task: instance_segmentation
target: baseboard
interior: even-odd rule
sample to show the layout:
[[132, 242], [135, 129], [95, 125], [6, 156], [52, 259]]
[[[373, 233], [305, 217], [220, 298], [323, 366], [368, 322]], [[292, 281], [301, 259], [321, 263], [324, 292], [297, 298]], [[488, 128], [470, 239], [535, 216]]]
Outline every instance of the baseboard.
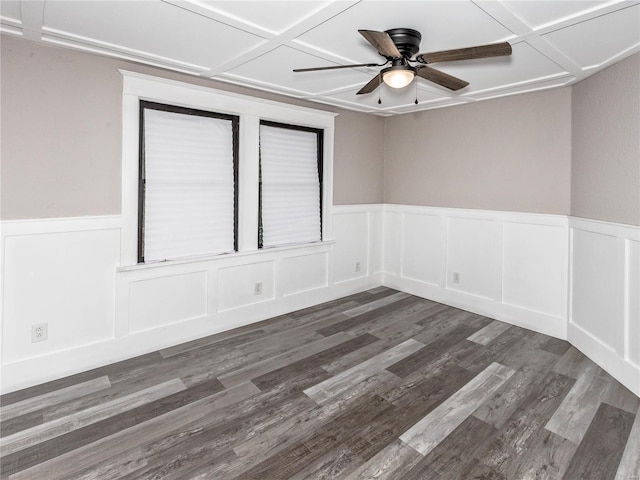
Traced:
[[576, 324], [569, 322], [568, 329], [568, 336], [570, 343], [622, 384], [624, 385], [637, 396], [640, 397], [640, 367], [623, 358], [588, 332]]
[[414, 280], [400, 277], [396, 275], [384, 274], [383, 285], [414, 295], [498, 320], [561, 339], [567, 339], [566, 324], [565, 319], [501, 303], [494, 300], [456, 291]]

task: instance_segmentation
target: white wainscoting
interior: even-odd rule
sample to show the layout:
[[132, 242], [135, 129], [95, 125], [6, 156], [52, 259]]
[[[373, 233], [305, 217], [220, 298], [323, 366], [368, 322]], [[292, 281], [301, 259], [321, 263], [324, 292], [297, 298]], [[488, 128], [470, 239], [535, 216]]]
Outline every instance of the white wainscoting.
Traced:
[[[0, 344], [2, 348], [2, 393], [23, 388], [278, 315], [378, 286], [382, 284], [382, 205], [332, 207], [332, 237], [323, 243], [212, 257], [121, 268], [121, 220], [120, 216], [12, 221], [2, 221], [3, 317]], [[48, 322], [48, 340], [31, 344], [31, 325]], [[256, 283], [261, 283], [261, 293], [256, 294]]]
[[[338, 284], [380, 273], [382, 269], [382, 206], [370, 205], [372, 206], [345, 206], [334, 212], [333, 221], [334, 239], [343, 246], [336, 250], [333, 259], [333, 281]], [[367, 232], [364, 237], [361, 232]]]
[[566, 339], [568, 255], [568, 221], [566, 216], [529, 214], [398, 205], [384, 205], [384, 284], [397, 289], [557, 337]]
[[640, 227], [576, 218], [570, 218], [569, 222], [571, 242], [570, 287], [571, 302], [568, 326], [568, 340], [590, 358], [615, 377], [636, 394], [640, 396]]
[[[113, 300], [115, 284], [114, 272], [119, 260], [119, 217], [95, 217], [75, 220], [59, 219], [2, 222], [2, 273], [3, 283], [2, 362], [8, 364], [51, 354], [72, 348], [78, 344], [93, 344], [113, 338], [115, 313]], [[48, 341], [31, 343], [31, 325], [48, 323]]]
[[[120, 216], [14, 221], [2, 221], [2, 325], [0, 342], [2, 363], [1, 390], [5, 393], [285, 313], [384, 284], [397, 289], [568, 340], [639, 396], [640, 392], [640, 228], [561, 216], [393, 205], [334, 206], [331, 211], [332, 238], [320, 244], [140, 266], [120, 268]], [[49, 340], [31, 344], [31, 325], [47, 322]], [[256, 296], [255, 283], [261, 283], [262, 292]]]

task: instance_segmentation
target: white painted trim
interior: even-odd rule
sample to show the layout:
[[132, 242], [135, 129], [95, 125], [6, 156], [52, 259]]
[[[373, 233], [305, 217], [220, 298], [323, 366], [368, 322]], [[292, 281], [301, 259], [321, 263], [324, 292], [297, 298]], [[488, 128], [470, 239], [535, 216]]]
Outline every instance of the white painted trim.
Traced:
[[279, 247], [266, 248], [248, 251], [217, 255], [192, 257], [185, 258], [152, 263], [139, 264], [120, 267], [116, 268], [118, 272], [125, 272], [152, 269], [158, 269], [169, 268], [178, 265], [208, 262], [215, 262], [226, 265], [227, 264], [239, 265], [261, 261], [265, 258], [270, 258], [270, 254], [275, 254], [292, 250], [323, 251], [327, 251], [330, 246], [335, 244], [335, 240], [328, 240], [328, 241], [290, 245]]
[[632, 321], [640, 322], [640, 319], [632, 319], [629, 304], [629, 298], [631, 294], [631, 289], [630, 285], [631, 279], [631, 262], [629, 250], [630, 250], [630, 242], [635, 241], [628, 238], [624, 239], [624, 277], [623, 281], [624, 285], [623, 299], [624, 319], [624, 360], [638, 370], [640, 377], [640, 364], [632, 360], [630, 356], [630, 350], [633, 348], [639, 348], [640, 342], [640, 338], [635, 339], [635, 343], [631, 336], [631, 330], [630, 325]]
[[246, 95], [218, 90], [211, 88], [125, 70], [118, 70], [124, 76], [123, 94], [147, 99], [172, 97], [173, 101], [182, 102], [183, 106], [197, 107], [204, 104], [218, 112], [236, 115], [254, 115], [266, 120], [279, 121], [291, 116], [301, 125], [320, 128], [332, 128], [333, 120], [339, 114], [320, 110], [288, 104]]
[[640, 226], [595, 220], [578, 217], [569, 217], [569, 228], [599, 233], [607, 235], [622, 237], [637, 241], [640, 241]]
[[567, 226], [567, 216], [558, 214], [549, 214], [495, 210], [467, 209], [447, 207], [438, 207], [397, 204], [382, 204], [385, 212], [424, 214], [439, 215], [446, 215], [459, 218], [488, 219], [495, 219], [499, 218], [504, 221], [508, 221], [520, 223], [537, 224], [555, 226]]
[[137, 264], [138, 250], [138, 189], [139, 163], [137, 159], [139, 150], [139, 129], [134, 127], [139, 126], [139, 98], [135, 96], [124, 94], [123, 99], [122, 161], [121, 192], [122, 218], [121, 245], [121, 258], [120, 265], [132, 265]]
[[246, 188], [239, 188], [238, 197], [239, 208], [238, 223], [238, 252], [256, 250], [258, 247], [258, 211], [253, 207], [259, 203], [259, 126], [260, 120], [258, 116], [243, 116], [239, 129], [239, 137], [248, 141], [240, 141], [239, 150], [239, 156], [243, 161], [239, 162], [238, 175], [238, 185]]
[[382, 212], [384, 208], [384, 204], [355, 204], [351, 205], [333, 205], [331, 210], [334, 215], [339, 215], [355, 213], [369, 213]]
[[323, 174], [322, 209], [322, 240], [333, 240], [332, 202], [333, 204], [333, 156], [335, 135], [334, 120], [332, 116], [331, 121], [331, 126], [324, 127], [323, 140]]
[[34, 234], [55, 233], [100, 230], [117, 229], [121, 228], [121, 217], [118, 215], [109, 215], [107, 216], [73, 217], [55, 218], [35, 219], [13, 220], [4, 220], [0, 223], [2, 230], [2, 236], [29, 235]]

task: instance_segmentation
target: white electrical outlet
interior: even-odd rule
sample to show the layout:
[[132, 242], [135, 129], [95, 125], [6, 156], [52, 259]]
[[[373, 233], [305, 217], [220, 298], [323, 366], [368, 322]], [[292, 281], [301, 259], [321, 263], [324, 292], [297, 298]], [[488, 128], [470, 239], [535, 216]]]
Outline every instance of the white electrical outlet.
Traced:
[[47, 340], [48, 336], [48, 323], [42, 323], [40, 324], [32, 325], [32, 336], [31, 340], [33, 344], [34, 343], [43, 341]]
[[255, 284], [254, 291], [254, 295], [261, 295], [262, 293], [262, 282], [256, 282]]
[[460, 284], [460, 273], [458, 272], [453, 272], [453, 283], [458, 284]]
[[355, 272], [359, 272], [361, 269], [361, 265], [359, 261], [355, 263]]

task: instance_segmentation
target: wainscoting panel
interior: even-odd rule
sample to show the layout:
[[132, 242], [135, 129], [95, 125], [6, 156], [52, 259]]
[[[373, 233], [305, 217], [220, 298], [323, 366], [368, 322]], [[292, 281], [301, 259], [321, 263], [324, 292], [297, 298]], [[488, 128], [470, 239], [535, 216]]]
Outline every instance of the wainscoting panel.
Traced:
[[383, 237], [383, 270], [386, 275], [393, 275], [400, 276], [402, 269], [402, 254], [403, 232], [403, 224], [404, 216], [402, 212], [394, 209], [395, 206], [385, 207], [383, 226], [384, 230]]
[[551, 225], [524, 223], [505, 221], [503, 225], [503, 273], [502, 277], [503, 303], [509, 305], [560, 318], [565, 318], [567, 309], [567, 290], [568, 234], [565, 221], [558, 225]]
[[568, 261], [567, 218], [562, 216], [396, 205], [385, 205], [384, 284], [397, 289], [561, 338], [566, 338]]
[[570, 217], [569, 223], [571, 240], [570, 251], [570, 299], [571, 303], [568, 327], [568, 340], [595, 362], [640, 397], [640, 227]]
[[[81, 219], [2, 222], [3, 282], [2, 363], [10, 364], [72, 348], [80, 344], [91, 344], [112, 338], [114, 334], [114, 273], [120, 257], [120, 233], [112, 216], [100, 219], [90, 218]], [[47, 323], [48, 339], [37, 343], [31, 341], [32, 325]]]
[[131, 282], [129, 295], [130, 299], [129, 324], [131, 334], [200, 317], [206, 317], [208, 313], [208, 270], [167, 276]]
[[372, 274], [380, 274], [384, 269], [383, 262], [384, 226], [384, 218], [383, 205], [378, 206], [371, 206], [369, 216], [369, 272]]
[[441, 252], [444, 246], [444, 231], [441, 217], [437, 215], [427, 215], [416, 214], [405, 216], [402, 240], [401, 256], [402, 276], [436, 286], [442, 285], [443, 280], [442, 271]]
[[314, 290], [328, 286], [328, 253], [321, 253], [319, 254], [291, 256], [282, 261], [282, 295], [286, 297], [298, 293]]
[[447, 219], [447, 260], [446, 283], [448, 289], [455, 290], [494, 301], [500, 299], [500, 288], [499, 275], [500, 269], [498, 252], [499, 232], [500, 226], [495, 218], [474, 218], [453, 216], [449, 215]]
[[[275, 295], [275, 264], [272, 260], [265, 262], [257, 262], [239, 266], [228, 267], [220, 269], [218, 275], [218, 311], [222, 312], [225, 311], [268, 301], [273, 299]], [[261, 289], [260, 293], [256, 292], [256, 285], [261, 283]]]
[[618, 270], [617, 261], [617, 236], [572, 228], [572, 287], [574, 301], [572, 307], [572, 323], [597, 338], [599, 342], [613, 351], [622, 352], [623, 326], [623, 317], [620, 310], [621, 300], [618, 296], [620, 292], [616, 276]]
[[334, 210], [333, 221], [334, 237], [336, 241], [333, 258], [333, 280], [337, 283], [351, 280], [368, 275], [369, 235], [369, 212], [364, 212], [360, 209], [344, 209]]

